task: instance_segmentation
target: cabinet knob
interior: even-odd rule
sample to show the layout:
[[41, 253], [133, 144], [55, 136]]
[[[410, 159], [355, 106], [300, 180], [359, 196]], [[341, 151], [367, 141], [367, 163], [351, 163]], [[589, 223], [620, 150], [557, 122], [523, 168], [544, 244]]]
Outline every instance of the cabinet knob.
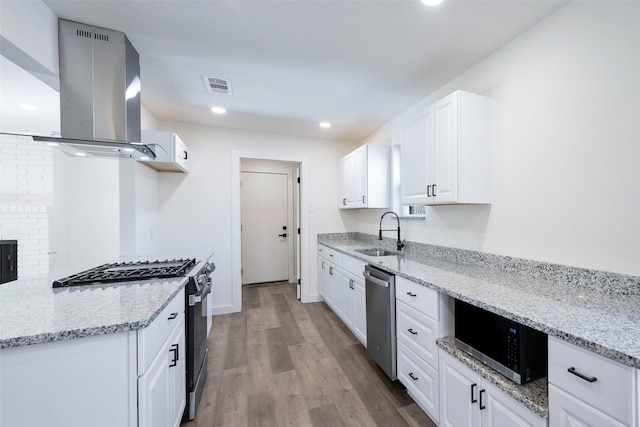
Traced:
[[417, 335], [419, 333], [415, 331], [411, 328], [409, 328], [408, 331], [410, 333], [413, 335]]
[[477, 399], [475, 399], [474, 390], [476, 386], [477, 388], [477, 383], [473, 383], [472, 385], [471, 383], [471, 403], [476, 403], [477, 401]]
[[413, 373], [409, 373], [408, 375], [411, 379], [415, 381], [418, 380], [418, 377], [414, 376]]
[[427, 197], [431, 197], [430, 191], [431, 187], [431, 185], [428, 185], [427, 188]]
[[416, 297], [417, 295], [411, 292], [407, 292], [407, 295], [411, 297]]
[[178, 313], [171, 313], [169, 317], [168, 316], [168, 320], [170, 320], [175, 319], [178, 315]]
[[433, 184], [432, 187], [432, 193], [433, 197], [436, 197], [436, 184]]
[[487, 390], [483, 389], [479, 391], [479, 409], [481, 410], [486, 409], [486, 406], [483, 405], [483, 393]]

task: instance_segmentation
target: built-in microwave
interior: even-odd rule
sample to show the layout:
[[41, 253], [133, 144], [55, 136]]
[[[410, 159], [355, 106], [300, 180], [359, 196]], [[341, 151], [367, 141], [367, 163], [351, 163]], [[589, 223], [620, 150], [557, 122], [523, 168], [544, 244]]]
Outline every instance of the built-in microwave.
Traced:
[[518, 384], [524, 384], [543, 377], [547, 375], [547, 361], [548, 355], [546, 334], [468, 303], [455, 299], [455, 340], [456, 346], [497, 371]]

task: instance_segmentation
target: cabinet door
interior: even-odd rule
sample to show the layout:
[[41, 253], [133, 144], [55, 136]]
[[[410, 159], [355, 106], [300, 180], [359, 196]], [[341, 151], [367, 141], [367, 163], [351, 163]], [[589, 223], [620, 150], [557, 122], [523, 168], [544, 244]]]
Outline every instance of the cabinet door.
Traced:
[[353, 329], [354, 306], [353, 305], [354, 296], [352, 287], [354, 287], [354, 280], [347, 274], [343, 272], [342, 279], [341, 289], [340, 289], [342, 298], [341, 303], [342, 319], [345, 324], [349, 329]]
[[433, 183], [433, 172], [430, 151], [433, 140], [433, 122], [432, 107], [428, 109], [402, 125], [400, 133], [401, 143], [400, 153], [401, 161], [401, 204], [424, 204], [433, 201], [427, 195], [427, 186]]
[[354, 299], [353, 303], [354, 307], [354, 316], [353, 321], [355, 334], [366, 348], [366, 338], [367, 334], [366, 323], [366, 290], [364, 280], [360, 279], [356, 279], [353, 292], [354, 294]]
[[483, 427], [545, 427], [547, 424], [547, 419], [536, 415], [488, 382], [483, 382], [482, 387], [479, 393], [479, 400], [482, 424]]
[[328, 263], [328, 291], [329, 297], [332, 303], [331, 306], [334, 311], [338, 316], [342, 316], [342, 306], [343, 306], [341, 289], [342, 285], [342, 270], [331, 263]]
[[322, 298], [328, 303], [329, 298], [327, 286], [327, 282], [328, 270], [327, 262], [323, 257], [318, 257], [318, 284], [319, 292]]
[[138, 380], [139, 427], [172, 427], [169, 421], [171, 409], [168, 404], [169, 400], [169, 352], [167, 347], [163, 346], [159, 353], [155, 358], [145, 373]]
[[435, 204], [456, 202], [458, 198], [458, 130], [459, 126], [458, 115], [458, 91], [435, 103], [433, 112], [434, 118], [434, 133], [433, 156], [434, 173], [431, 192], [436, 197], [432, 197]]
[[549, 383], [549, 417], [550, 427], [622, 427], [626, 425], [608, 416], [582, 401], [563, 391]]
[[368, 203], [367, 197], [368, 193], [367, 183], [368, 185], [368, 159], [367, 146], [363, 146], [354, 152], [354, 168], [353, 166], [354, 174], [354, 207], [358, 208], [367, 207]]
[[478, 400], [481, 383], [481, 378], [466, 367], [454, 359], [447, 352], [440, 351], [439, 360], [440, 402], [440, 426], [453, 427], [472, 427], [480, 425], [480, 412], [478, 409]]
[[185, 325], [184, 320], [177, 325], [168, 341], [170, 343], [169, 350], [170, 356], [168, 373], [169, 377], [168, 381], [169, 393], [168, 410], [169, 408], [169, 425], [173, 427], [178, 427], [181, 422], [183, 413], [186, 406], [186, 371], [185, 332]]
[[354, 208], [355, 178], [354, 180], [355, 167], [355, 157], [353, 152], [339, 160], [338, 172], [339, 200], [338, 199], [339, 208]]

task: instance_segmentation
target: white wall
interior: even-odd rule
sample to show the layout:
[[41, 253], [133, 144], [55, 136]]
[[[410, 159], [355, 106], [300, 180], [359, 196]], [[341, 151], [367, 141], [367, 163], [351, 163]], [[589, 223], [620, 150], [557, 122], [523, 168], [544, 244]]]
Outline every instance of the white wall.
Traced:
[[[199, 257], [215, 251], [214, 261], [216, 265], [214, 293], [213, 297], [214, 313], [226, 312], [233, 306], [231, 208], [232, 152], [236, 151], [291, 155], [307, 156], [309, 160], [309, 196], [308, 205], [314, 210], [309, 213], [310, 259], [316, 259], [316, 233], [352, 230], [356, 225], [343, 217], [336, 208], [337, 192], [337, 159], [355, 148], [353, 143], [303, 138], [175, 123], [160, 123], [161, 129], [175, 131], [189, 147], [191, 154], [191, 171], [188, 175], [165, 173], [159, 175], [160, 246], [178, 257], [193, 256]], [[318, 295], [316, 266], [311, 262], [309, 293]]]
[[[427, 220], [403, 222], [404, 235], [408, 240], [476, 250], [482, 248], [485, 252], [630, 274], [640, 274], [640, 95], [640, 2], [572, 2], [427, 98], [419, 105], [427, 105], [458, 89], [490, 96], [493, 100], [493, 202], [491, 206], [456, 206], [427, 208]], [[353, 219], [359, 221], [357, 231], [376, 233], [380, 212], [353, 212]], [[362, 142], [379, 142], [389, 138], [395, 126], [408, 111]]]

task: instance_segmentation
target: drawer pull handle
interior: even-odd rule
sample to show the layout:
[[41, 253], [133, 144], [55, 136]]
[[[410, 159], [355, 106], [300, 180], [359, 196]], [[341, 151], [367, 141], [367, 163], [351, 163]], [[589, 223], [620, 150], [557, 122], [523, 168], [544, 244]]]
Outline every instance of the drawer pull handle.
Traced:
[[471, 403], [476, 403], [477, 401], [477, 399], [475, 399], [474, 392], [474, 390], [477, 385], [477, 383], [473, 383], [472, 385], [471, 383]]
[[597, 377], [588, 377], [585, 375], [577, 371], [576, 371], [575, 367], [570, 367], [569, 369], [568, 367], [568, 372], [579, 377], [580, 378], [591, 383], [597, 381]]
[[416, 297], [417, 295], [411, 292], [407, 292], [407, 295], [412, 297]]
[[408, 332], [411, 333], [413, 335], [417, 335], [418, 333], [412, 330], [414, 329], [410, 328], [409, 327]]
[[168, 320], [170, 320], [175, 319], [178, 315], [178, 313], [176, 312], [173, 313], [172, 312], [168, 318]]
[[482, 400], [483, 393], [487, 390], [483, 389], [479, 391], [479, 409], [481, 410], [486, 409], [486, 406], [483, 405], [483, 398]]
[[415, 381], [418, 380], [418, 377], [415, 377], [412, 372], [408, 374], [411, 379]]

